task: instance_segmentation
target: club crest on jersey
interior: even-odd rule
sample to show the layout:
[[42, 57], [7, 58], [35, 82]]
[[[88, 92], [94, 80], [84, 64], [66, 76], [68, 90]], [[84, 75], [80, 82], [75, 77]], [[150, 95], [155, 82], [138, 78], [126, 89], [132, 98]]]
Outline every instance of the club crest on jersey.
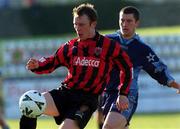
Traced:
[[73, 62], [74, 65], [79, 66], [88, 66], [95, 67], [99, 67], [100, 61], [99, 59], [90, 57], [76, 57], [78, 56], [74, 57]]
[[102, 50], [102, 48], [98, 47], [96, 47], [95, 50], [95, 55], [98, 56], [101, 54]]

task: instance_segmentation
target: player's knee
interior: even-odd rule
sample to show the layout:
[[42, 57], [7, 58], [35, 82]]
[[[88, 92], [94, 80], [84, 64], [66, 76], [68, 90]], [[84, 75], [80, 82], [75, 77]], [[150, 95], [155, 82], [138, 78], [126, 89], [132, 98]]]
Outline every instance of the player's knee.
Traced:
[[113, 129], [112, 125], [107, 123], [105, 123], [102, 128], [103, 129]]
[[54, 101], [50, 93], [46, 92], [44, 93], [43, 94], [46, 100], [46, 104], [47, 102], [46, 107], [44, 113], [44, 114], [52, 116], [59, 116], [59, 113]]
[[126, 129], [124, 124], [115, 124], [115, 125], [108, 123], [106, 123], [104, 124], [102, 129]]
[[126, 129], [126, 127], [122, 125], [112, 126], [114, 125], [108, 124], [104, 124], [102, 129]]

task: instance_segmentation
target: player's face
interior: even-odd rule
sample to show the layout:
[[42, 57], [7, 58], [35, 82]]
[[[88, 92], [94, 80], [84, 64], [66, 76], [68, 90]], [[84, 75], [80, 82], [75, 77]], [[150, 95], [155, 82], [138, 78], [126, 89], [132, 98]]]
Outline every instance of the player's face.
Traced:
[[139, 21], [136, 21], [133, 15], [134, 14], [125, 14], [121, 12], [119, 16], [119, 24], [121, 33], [123, 37], [129, 39], [127, 38], [131, 38], [134, 34], [136, 29], [139, 24]]
[[94, 37], [95, 33], [96, 22], [90, 22], [90, 21], [87, 15], [84, 15], [80, 16], [74, 16], [73, 22], [75, 31], [76, 31], [77, 35], [78, 36], [80, 40], [86, 40], [86, 39]]

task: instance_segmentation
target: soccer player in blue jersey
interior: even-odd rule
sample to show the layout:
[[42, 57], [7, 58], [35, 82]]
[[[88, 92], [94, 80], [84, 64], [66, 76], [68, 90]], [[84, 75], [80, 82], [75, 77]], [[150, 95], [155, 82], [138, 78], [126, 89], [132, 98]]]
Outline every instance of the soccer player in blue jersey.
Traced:
[[[121, 44], [122, 48], [127, 52], [133, 64], [133, 78], [128, 96], [129, 102], [129, 107], [127, 110], [123, 110], [120, 108], [116, 106], [116, 101], [115, 101], [118, 95], [118, 85], [119, 81], [118, 76], [119, 72], [118, 72], [115, 67], [111, 73], [111, 76], [110, 81], [106, 88], [104, 95], [103, 93], [103, 98], [100, 98], [103, 100], [102, 107], [102, 111], [103, 115], [101, 114], [100, 116], [106, 116], [106, 118], [104, 122], [103, 129], [128, 129], [128, 126], [131, 118], [135, 111], [136, 111], [138, 98], [138, 77], [141, 70], [143, 70], [147, 72], [150, 76], [156, 80], [161, 84], [164, 85], [178, 89], [178, 94], [180, 90], [180, 84], [177, 83], [170, 75], [168, 71], [167, 67], [159, 58], [149, 46], [144, 43], [136, 33], [135, 31], [139, 24], [140, 18], [140, 14], [138, 9], [134, 7], [130, 6], [128, 6], [121, 9], [119, 15], [119, 22], [120, 30], [115, 33], [107, 35], [108, 37], [117, 41]], [[99, 128], [101, 128], [102, 120], [101, 123], [99, 118], [99, 124], [100, 124]]]

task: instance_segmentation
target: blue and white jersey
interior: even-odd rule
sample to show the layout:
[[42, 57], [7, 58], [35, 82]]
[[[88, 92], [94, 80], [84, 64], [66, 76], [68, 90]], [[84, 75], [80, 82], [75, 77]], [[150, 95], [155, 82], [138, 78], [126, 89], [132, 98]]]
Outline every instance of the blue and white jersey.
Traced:
[[[118, 32], [111, 34], [105, 35], [108, 37], [119, 42], [120, 43], [122, 48], [126, 51], [130, 58], [132, 62], [133, 66], [133, 79], [131, 84], [130, 89], [134, 90], [138, 90], [138, 78], [139, 74], [142, 69], [147, 72], [150, 76], [156, 80], [161, 84], [164, 85], [168, 85], [168, 83], [174, 80], [170, 75], [168, 71], [167, 66], [162, 62], [151, 48], [143, 42], [137, 34], [134, 35], [131, 39], [127, 40], [123, 39], [119, 31]], [[116, 90], [120, 80], [119, 79], [119, 71], [114, 68], [111, 73], [111, 76], [110, 81], [106, 88], [106, 91], [109, 91]]]

